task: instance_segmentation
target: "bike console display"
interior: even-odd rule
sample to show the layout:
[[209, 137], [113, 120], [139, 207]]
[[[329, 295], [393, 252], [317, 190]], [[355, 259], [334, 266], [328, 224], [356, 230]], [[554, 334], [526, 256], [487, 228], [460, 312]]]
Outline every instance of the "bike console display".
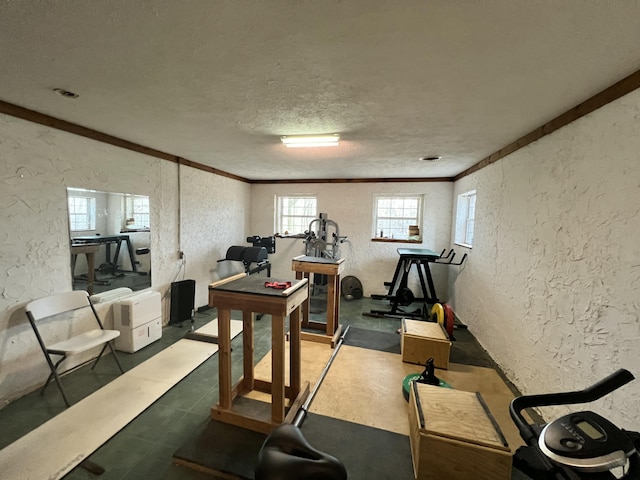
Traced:
[[550, 459], [559, 464], [565, 465], [581, 472], [597, 472], [608, 471], [617, 467], [624, 467], [627, 463], [627, 459], [636, 452], [633, 442], [621, 430], [608, 420], [590, 410], [566, 415], [547, 424], [541, 432], [538, 443], [540, 450]]

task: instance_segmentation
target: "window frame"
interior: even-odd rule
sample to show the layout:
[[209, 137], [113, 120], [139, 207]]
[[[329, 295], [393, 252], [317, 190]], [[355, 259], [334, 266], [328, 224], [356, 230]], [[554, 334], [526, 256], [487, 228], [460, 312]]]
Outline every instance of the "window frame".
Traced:
[[[96, 231], [96, 197], [89, 195], [68, 195], [68, 211], [69, 231], [71, 232]], [[78, 205], [78, 201], [85, 204], [86, 207], [85, 212], [75, 212], [76, 208]], [[74, 228], [78, 226], [77, 217], [83, 217], [87, 218], [81, 226], [87, 228]], [[75, 217], [76, 221], [71, 219]]]
[[[373, 200], [373, 217], [372, 224], [373, 230], [372, 235], [374, 241], [399, 241], [413, 243], [421, 243], [423, 238], [424, 194], [396, 194], [383, 193], [379, 194], [375, 194]], [[416, 216], [408, 217], [389, 216], [385, 217], [379, 214], [379, 201], [387, 199], [393, 200], [396, 199], [408, 199], [417, 200], [418, 203]], [[406, 222], [406, 226], [405, 233], [400, 235], [396, 234], [397, 229], [392, 229], [391, 236], [388, 236], [380, 225], [379, 220], [387, 221], [388, 220], [398, 220]], [[408, 231], [409, 225], [417, 225], [420, 231], [420, 235], [410, 237]], [[382, 230], [383, 236], [380, 235]]]
[[[134, 227], [143, 230], [149, 230], [151, 217], [150, 199], [151, 198], [145, 195], [127, 194], [124, 198], [125, 206], [124, 210], [125, 214], [123, 221], [123, 229], [126, 229]], [[140, 206], [136, 204], [142, 200], [143, 202], [142, 211], [138, 210]], [[132, 224], [128, 223], [133, 220]]]
[[[313, 194], [279, 195], [276, 194], [274, 200], [275, 204], [274, 227], [274, 231], [279, 235], [301, 235], [308, 230], [308, 227], [312, 220], [318, 218], [318, 202], [317, 195]], [[286, 200], [312, 200], [314, 204], [313, 207], [313, 214], [294, 215], [283, 213], [283, 205]], [[301, 232], [291, 232], [288, 228], [284, 229], [283, 218], [294, 219], [300, 220], [297, 224], [305, 226]]]
[[[468, 248], [472, 248], [475, 235], [475, 213], [477, 197], [477, 190], [474, 189], [460, 194], [457, 197], [454, 238], [454, 244]], [[469, 238], [469, 232], [471, 232], [471, 236]], [[471, 224], [471, 230], [469, 227]]]

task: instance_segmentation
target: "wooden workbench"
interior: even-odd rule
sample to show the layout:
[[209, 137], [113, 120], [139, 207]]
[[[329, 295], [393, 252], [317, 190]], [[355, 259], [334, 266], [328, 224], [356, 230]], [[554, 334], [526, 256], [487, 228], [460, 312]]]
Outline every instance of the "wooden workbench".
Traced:
[[330, 343], [334, 347], [341, 333], [341, 326], [339, 322], [340, 296], [340, 276], [344, 269], [344, 259], [335, 259], [302, 255], [292, 259], [292, 270], [296, 272], [296, 279], [309, 279], [310, 274], [319, 274], [326, 275], [328, 280], [327, 299], [327, 308], [326, 323], [312, 321], [309, 317], [310, 311], [309, 299], [305, 300], [302, 307], [302, 328], [324, 331], [323, 334], [305, 332], [301, 333], [303, 340], [316, 341], [323, 343]]
[[[218, 319], [219, 403], [211, 408], [211, 418], [263, 433], [269, 433], [275, 426], [292, 421], [299, 407], [309, 394], [309, 383], [301, 384], [301, 368], [300, 343], [301, 337], [300, 306], [308, 297], [308, 279], [294, 280], [290, 288], [281, 290], [265, 287], [265, 278], [248, 276], [222, 284], [212, 284], [209, 288], [209, 305], [218, 309]], [[253, 322], [255, 313], [270, 314], [272, 320], [271, 381], [257, 380], [254, 375], [254, 353]], [[243, 377], [232, 386], [231, 364], [230, 310], [238, 310], [243, 312]], [[253, 390], [271, 394], [271, 413], [242, 410], [242, 401], [234, 402], [235, 398]], [[289, 337], [290, 344], [289, 375], [289, 386], [285, 386], [285, 319], [290, 316]], [[286, 399], [291, 401], [285, 405]], [[285, 413], [287, 405], [290, 409]]]

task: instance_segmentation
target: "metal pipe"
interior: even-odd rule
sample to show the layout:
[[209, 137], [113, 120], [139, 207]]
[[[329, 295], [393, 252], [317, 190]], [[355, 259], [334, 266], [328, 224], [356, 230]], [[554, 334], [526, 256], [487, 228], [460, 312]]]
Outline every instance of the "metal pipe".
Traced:
[[333, 238], [331, 243], [332, 247], [332, 258], [339, 259], [339, 243], [340, 235], [339, 228], [338, 224], [334, 221], [327, 219], [325, 222], [325, 230], [327, 238], [328, 236], [328, 232], [326, 228], [327, 225], [332, 225], [336, 231], [333, 234]]
[[306, 417], [309, 407], [321, 385], [339, 350], [349, 329], [350, 325], [347, 326], [339, 338], [334, 350], [331, 356], [320, 375], [320, 376], [313, 389], [310, 393], [307, 399], [298, 411], [292, 423], [292, 425], [299, 428]]

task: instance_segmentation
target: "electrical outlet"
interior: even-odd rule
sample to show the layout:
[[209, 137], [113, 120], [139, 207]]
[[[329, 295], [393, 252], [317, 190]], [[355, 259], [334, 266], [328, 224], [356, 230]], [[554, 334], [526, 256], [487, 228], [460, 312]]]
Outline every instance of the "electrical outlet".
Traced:
[[184, 253], [183, 251], [179, 251], [178, 254], [179, 259], [184, 259]]

